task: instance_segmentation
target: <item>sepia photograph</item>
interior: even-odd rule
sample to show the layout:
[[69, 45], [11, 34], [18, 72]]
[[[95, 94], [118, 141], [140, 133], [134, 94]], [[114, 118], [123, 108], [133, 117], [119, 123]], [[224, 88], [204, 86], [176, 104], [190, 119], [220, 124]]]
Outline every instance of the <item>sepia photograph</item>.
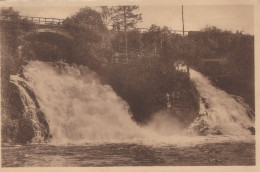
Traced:
[[86, 1], [22, 1], [4, 0], [0, 2], [1, 60], [1, 168], [20, 167], [139, 167], [210, 166], [256, 166], [256, 128], [255, 59], [255, 51], [254, 4], [202, 4], [174, 3], [170, 1], [166, 3], [135, 3], [131, 0], [126, 3], [93, 3]]

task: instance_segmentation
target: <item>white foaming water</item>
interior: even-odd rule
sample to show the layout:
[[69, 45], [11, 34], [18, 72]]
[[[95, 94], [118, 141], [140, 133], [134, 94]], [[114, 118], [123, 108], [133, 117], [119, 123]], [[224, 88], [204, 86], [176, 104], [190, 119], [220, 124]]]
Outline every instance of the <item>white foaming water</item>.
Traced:
[[53, 143], [76, 143], [122, 141], [134, 140], [137, 138], [143, 138], [140, 132], [140, 129], [135, 122], [131, 120], [131, 117], [128, 112], [128, 107], [125, 101], [118, 97], [110, 86], [106, 85], [102, 85], [98, 79], [97, 75], [86, 67], [82, 66], [70, 66], [66, 64], [53, 64], [34, 61], [36, 62], [30, 62], [24, 69], [24, 75], [28, 83], [35, 93], [41, 108], [47, 119], [53, 139], [52, 140]]
[[195, 130], [203, 130], [208, 134], [217, 134], [230, 135], [228, 136], [234, 135], [238, 137], [248, 136], [252, 134], [250, 134], [249, 128], [254, 128], [254, 120], [249, 118], [250, 113], [247, 105], [243, 101], [239, 101], [230, 95], [223, 91], [213, 86], [209, 80], [200, 73], [190, 69], [190, 75], [191, 79], [195, 82], [197, 90], [198, 90], [201, 98], [200, 103], [200, 115], [191, 125], [187, 130], [191, 132]]
[[[150, 144], [159, 143], [172, 144], [176, 144], [181, 146], [194, 144], [211, 142], [234, 141], [248, 140], [249, 137], [253, 138], [247, 128], [255, 125], [246, 115], [246, 109], [229, 95], [224, 92], [213, 87], [208, 80], [199, 73], [195, 71], [191, 70], [191, 78], [196, 84], [198, 90], [210, 105], [208, 109], [203, 108], [205, 104], [201, 104], [201, 113], [207, 112], [208, 115], [200, 116], [185, 130], [181, 132], [182, 126], [177, 119], [170, 117], [168, 113], [162, 111], [156, 114], [151, 122], [147, 126], [139, 127], [130, 117], [128, 104], [118, 96], [109, 85], [102, 85], [99, 80], [96, 74], [84, 66], [75, 66], [62, 63], [58, 64], [32, 61], [24, 67], [24, 75], [25, 79], [17, 76], [13, 76], [13, 81], [17, 86], [20, 81], [26, 83], [34, 92], [40, 106], [41, 110], [45, 115], [50, 128], [50, 132], [52, 136], [51, 142], [54, 144], [81, 144], [88, 143], [121, 142], [130, 142]], [[196, 128], [201, 125], [201, 121], [207, 124], [208, 128], [207, 136], [198, 136]], [[217, 127], [222, 132], [222, 136], [212, 135]], [[27, 94], [24, 91], [23, 95]]]

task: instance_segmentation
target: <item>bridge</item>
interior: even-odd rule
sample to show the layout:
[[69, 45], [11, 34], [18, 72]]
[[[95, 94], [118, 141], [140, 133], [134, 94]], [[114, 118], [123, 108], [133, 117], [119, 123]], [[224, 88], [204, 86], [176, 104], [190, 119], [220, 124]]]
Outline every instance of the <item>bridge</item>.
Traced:
[[34, 23], [38, 24], [53, 25], [61, 25], [62, 23], [65, 19], [53, 18], [37, 17], [21, 16], [22, 19], [26, 19], [33, 22]]
[[39, 17], [21, 16], [22, 19], [27, 19], [27, 20], [32, 22], [36, 24], [36, 32], [39, 33], [53, 33], [61, 35], [69, 39], [73, 39], [73, 36], [67, 31], [63, 28], [62, 27], [62, 22], [66, 19], [54, 18]]
[[[50, 27], [57, 26], [55, 27], [60, 27], [65, 19], [55, 18], [38, 17], [26, 16], [21, 16], [21, 18], [26, 19], [33, 22], [34, 23], [39, 26], [39, 25], [43, 26], [44, 25], [48, 25]], [[142, 33], [148, 32], [150, 28], [136, 28], [136, 30]], [[181, 30], [169, 30], [171, 33], [178, 34], [182, 35], [183, 31]], [[185, 35], [189, 35], [187, 34], [191, 31], [184, 31]], [[119, 31], [114, 30], [116, 31], [114, 32], [121, 32], [121, 30]]]

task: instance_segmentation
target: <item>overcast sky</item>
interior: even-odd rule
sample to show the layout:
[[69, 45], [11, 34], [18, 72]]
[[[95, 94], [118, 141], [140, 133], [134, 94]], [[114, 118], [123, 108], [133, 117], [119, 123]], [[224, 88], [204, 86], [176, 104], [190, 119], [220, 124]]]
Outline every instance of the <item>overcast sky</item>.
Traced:
[[[195, 30], [193, 31], [199, 30], [207, 26], [216, 26], [222, 29], [229, 30], [235, 32], [236, 30], [243, 31], [249, 34], [254, 34], [254, 9], [253, 5], [184, 5], [184, 10], [185, 30], [190, 31]], [[172, 5], [162, 6], [156, 5], [158, 6], [140, 6], [139, 12], [142, 13], [143, 21], [137, 25], [140, 27], [150, 28], [151, 24], [155, 24], [161, 26], [167, 26], [174, 30], [182, 30], [181, 11], [181, 5]], [[71, 6], [64, 4], [61, 6], [54, 6], [50, 3], [45, 3], [40, 6], [20, 4], [18, 3], [13, 6], [15, 10], [20, 11], [20, 14], [23, 15], [45, 17], [65, 18], [70, 16], [76, 13], [80, 8], [84, 7], [84, 5], [75, 5]]]

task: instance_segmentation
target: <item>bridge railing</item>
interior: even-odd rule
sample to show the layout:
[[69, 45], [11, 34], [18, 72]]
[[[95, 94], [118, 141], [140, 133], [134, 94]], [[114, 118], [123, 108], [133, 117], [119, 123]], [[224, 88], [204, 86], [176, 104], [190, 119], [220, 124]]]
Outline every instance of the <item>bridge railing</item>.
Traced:
[[65, 19], [53, 18], [37, 17], [21, 16], [23, 18], [33, 22], [37, 24], [41, 24], [56, 25], [61, 25], [64, 20]]
[[[38, 17], [28, 16], [21, 16], [21, 18], [23, 18], [33, 22], [37, 24], [41, 24], [54, 25], [61, 25], [62, 23], [65, 19], [55, 18]], [[137, 30], [138, 31], [142, 33], [150, 31], [149, 30], [149, 28], [136, 28]], [[183, 31], [181, 30], [170, 30], [171, 33], [180, 34], [182, 35]], [[124, 30], [112, 30], [115, 32], [121, 32]], [[184, 31], [185, 35], [189, 35], [187, 34], [191, 31]]]

